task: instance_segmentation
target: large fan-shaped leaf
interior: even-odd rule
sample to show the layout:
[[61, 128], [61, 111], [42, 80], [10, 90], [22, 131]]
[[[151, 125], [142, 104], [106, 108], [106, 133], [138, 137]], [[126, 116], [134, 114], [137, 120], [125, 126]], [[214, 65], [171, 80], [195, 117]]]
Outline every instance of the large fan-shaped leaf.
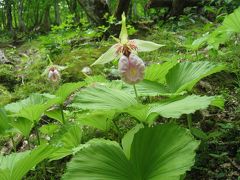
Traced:
[[239, 33], [240, 31], [240, 7], [237, 9], [231, 14], [225, 17], [223, 24], [224, 27], [229, 30], [233, 32], [235, 32]]
[[0, 156], [0, 179], [3, 180], [18, 180], [22, 179], [25, 174], [33, 168], [40, 162], [46, 158], [48, 158], [49, 154], [51, 154], [54, 149], [51, 147], [46, 145], [42, 145], [31, 151], [27, 151], [22, 153], [16, 153], [6, 156]]
[[98, 86], [94, 88], [90, 87], [85, 89], [79, 92], [76, 96], [74, 102], [71, 106], [83, 109], [90, 109], [115, 110], [124, 109], [130, 106], [136, 105], [137, 103], [133, 95], [127, 93], [123, 91], [116, 89], [109, 88], [104, 86]]
[[0, 135], [3, 134], [5, 134], [7, 130], [11, 129], [11, 126], [9, 124], [10, 121], [8, 116], [7, 115], [7, 114], [3, 108], [0, 108]]
[[23, 100], [17, 102], [11, 103], [5, 106], [4, 108], [8, 111], [15, 113], [17, 113], [24, 108], [29, 106], [32, 105], [44, 104], [48, 99], [49, 101], [49, 97], [53, 97], [52, 98], [55, 96], [50, 96], [42, 94], [36, 94], [38, 93], [30, 95], [28, 98], [27, 98]]
[[25, 118], [20, 117], [18, 118], [17, 118], [11, 121], [10, 123], [14, 128], [18, 129], [19, 132], [26, 137], [28, 137], [33, 126], [34, 125], [33, 122]]
[[[147, 80], [143, 80], [143, 81], [135, 85], [137, 90], [138, 95], [141, 96], [160, 96], [158, 95], [165, 96], [171, 96], [178, 95], [180, 94], [173, 93], [164, 85], [157, 82], [155, 82]], [[134, 90], [132, 86], [127, 84], [124, 84], [123, 90], [134, 95], [135, 94]]]
[[62, 127], [62, 128], [55, 136], [52, 141], [53, 146], [57, 146], [57, 150], [56, 150], [52, 153], [49, 156], [50, 160], [55, 160], [60, 159], [73, 153], [74, 152], [73, 149], [80, 145], [82, 136], [82, 132], [81, 128], [77, 125], [66, 125]]
[[162, 64], [153, 64], [149, 66], [145, 69], [145, 75], [144, 79], [151, 81], [159, 82], [161, 83], [165, 83], [166, 79], [165, 77], [168, 72], [173, 66], [177, 64], [177, 61], [170, 61], [166, 62]]
[[208, 62], [193, 62], [195, 63], [189, 62], [184, 62], [178, 64], [171, 69], [169, 71], [167, 75], [166, 76], [166, 80], [168, 87], [171, 91], [172, 92], [174, 92], [178, 93], [184, 90], [188, 90], [190, 91], [197, 82], [203, 78], [214, 73], [221, 71], [225, 69], [225, 65], [218, 65]]
[[113, 116], [114, 118], [115, 113], [116, 112], [112, 110], [104, 111], [100, 110], [102, 111], [92, 111], [85, 113], [79, 114], [77, 115], [77, 119], [81, 125], [85, 125], [89, 126], [105, 131], [109, 130], [110, 126], [111, 127]]
[[210, 105], [216, 106], [219, 107], [224, 104], [223, 103], [223, 99], [220, 98], [215, 96], [209, 96], [211, 97], [204, 96], [190, 95], [192, 96], [183, 97], [172, 99], [167, 100], [163, 102], [145, 105], [138, 105], [134, 107], [131, 107], [126, 110], [129, 114], [137, 118], [138, 120], [143, 121], [148, 121], [150, 124], [159, 115], [163, 117], [170, 118], [178, 118], [182, 115], [185, 114], [189, 114], [193, 113], [198, 110], [205, 109]]
[[83, 82], [80, 82], [76, 83], [68, 83], [64, 84], [59, 88], [55, 94], [56, 96], [60, 98], [60, 99], [59, 103], [61, 104], [65, 103], [64, 102], [67, 98], [69, 96], [75, 91], [85, 85], [85, 83]]
[[187, 130], [172, 124], [166, 124], [155, 127], [140, 129], [135, 135], [132, 141], [128, 141], [131, 148], [129, 160], [126, 156], [120, 146], [116, 145], [115, 143], [111, 143], [107, 141], [97, 141], [88, 145], [80, 150], [68, 165], [67, 171], [63, 178], [64, 179], [72, 180], [76, 179], [97, 180], [130, 180], [128, 179], [135, 180], [143, 179], [150, 180], [163, 180], [167, 179], [170, 180], [177, 179], [188, 170], [194, 163], [195, 151], [199, 144], [199, 142], [193, 139], [193, 138]]
[[13, 113], [13, 116], [18, 117], [23, 117], [30, 120], [34, 122], [38, 121], [44, 112], [45, 111], [53, 105], [57, 103], [60, 100], [57, 98], [55, 98], [55, 96], [50, 95], [32, 94], [31, 96], [26, 99], [23, 100], [18, 102], [9, 104], [5, 106], [5, 109], [8, 111]]

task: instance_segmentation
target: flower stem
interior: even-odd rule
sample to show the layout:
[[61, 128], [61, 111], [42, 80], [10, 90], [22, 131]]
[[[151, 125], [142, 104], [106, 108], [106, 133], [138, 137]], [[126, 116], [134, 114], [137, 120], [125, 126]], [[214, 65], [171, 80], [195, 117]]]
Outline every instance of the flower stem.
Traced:
[[188, 114], [187, 117], [188, 126], [189, 130], [192, 128], [192, 115], [190, 114]]
[[139, 100], [137, 90], [135, 84], [133, 86], [135, 94], [137, 100]]
[[114, 125], [118, 133], [118, 138], [120, 143], [121, 141], [122, 135], [121, 131], [116, 122], [116, 120], [113, 120]]
[[62, 119], [63, 124], [65, 124], [65, 121], [63, 109], [63, 105], [61, 103], [60, 107]]
[[198, 54], [198, 50], [195, 51], [196, 59], [197, 61], [199, 59]]
[[38, 145], [40, 145], [40, 137], [38, 127], [36, 125], [36, 133]]
[[12, 136], [11, 135], [11, 139], [14, 152], [16, 152], [16, 145], [14, 141], [14, 137]]

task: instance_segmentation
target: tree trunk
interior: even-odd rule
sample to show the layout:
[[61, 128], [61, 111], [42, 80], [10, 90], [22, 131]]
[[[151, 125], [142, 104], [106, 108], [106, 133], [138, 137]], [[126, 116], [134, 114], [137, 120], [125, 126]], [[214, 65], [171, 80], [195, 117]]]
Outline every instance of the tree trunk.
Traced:
[[60, 13], [59, 0], [54, 0], [54, 5], [55, 19], [55, 23], [56, 25], [60, 25], [61, 24]]
[[51, 4], [48, 2], [47, 1], [45, 8], [44, 13], [43, 17], [44, 15], [43, 19], [42, 28], [41, 28], [44, 32], [48, 32], [49, 31], [51, 27], [50, 20], [50, 12]]
[[24, 32], [26, 28], [23, 18], [23, 0], [19, 0], [18, 7], [18, 17], [19, 27], [19, 31]]
[[5, 0], [5, 5], [7, 20], [7, 30], [11, 31], [11, 33], [13, 29], [12, 22], [12, 0]]
[[79, 3], [82, 8], [93, 23], [97, 25], [101, 25], [106, 23], [104, 19], [104, 15], [107, 13], [110, 13], [109, 6], [108, 8], [107, 1], [105, 0], [78, 0]]
[[16, 2], [13, 0], [13, 7], [12, 11], [14, 22], [14, 26], [16, 30], [18, 26], [17, 16], [16, 13], [17, 13], [16, 10], [17, 9], [16, 6]]
[[[6, 21], [4, 9], [3, 7], [1, 10], [1, 16], [2, 22], [1, 27], [3, 31], [6, 26], [6, 22], [5, 19]], [[2, 6], [4, 5], [2, 4], [1, 4]]]
[[186, 7], [187, 3], [186, 1], [178, 0], [173, 0], [172, 5], [172, 9], [170, 14], [172, 15], [170, 16], [178, 16], [182, 14], [183, 14], [184, 8]]
[[74, 14], [74, 21], [75, 23], [79, 23], [80, 19], [80, 18], [79, 14], [77, 10], [77, 4], [78, 6], [77, 1], [78, 0], [66, 0], [66, 1], [68, 5], [69, 10], [71, 14]]
[[145, 8], [156, 8], [167, 7], [171, 9], [171, 16], [178, 16], [182, 14], [185, 7], [189, 7], [198, 5], [203, 1], [199, 0], [148, 0], [150, 1], [146, 4]]
[[41, 23], [41, 21], [39, 17], [40, 11], [39, 13], [39, 9], [40, 5], [38, 0], [36, 3], [35, 1], [34, 10], [35, 8], [34, 15], [34, 25], [32, 26], [36, 27], [40, 25]]
[[129, 7], [131, 0], [119, 0], [118, 3], [117, 9], [115, 15], [117, 19], [118, 20], [120, 21], [121, 20], [121, 16], [123, 13], [124, 11], [126, 16], [127, 16]]

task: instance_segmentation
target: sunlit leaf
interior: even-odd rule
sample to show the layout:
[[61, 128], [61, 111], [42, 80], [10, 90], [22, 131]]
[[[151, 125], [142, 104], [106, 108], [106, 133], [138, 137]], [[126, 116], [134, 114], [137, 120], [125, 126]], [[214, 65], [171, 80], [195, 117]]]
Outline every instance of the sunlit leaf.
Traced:
[[7, 111], [12, 113], [11, 115], [15, 117], [23, 117], [30, 120], [34, 122], [38, 121], [45, 111], [53, 105], [57, 103], [59, 100], [59, 99], [52, 95], [44, 94], [32, 94], [27, 98], [18, 102], [13, 103], [9, 104], [4, 107]]
[[14, 127], [19, 130], [20, 133], [26, 137], [28, 137], [34, 124], [33, 123], [33, 122], [27, 119], [22, 117], [19, 117], [14, 120], [12, 120], [10, 124]]
[[205, 61], [201, 61], [199, 62], [187, 62], [179, 63], [171, 69], [169, 71], [167, 75], [166, 74], [166, 79], [167, 85], [170, 91], [173, 92], [178, 93], [185, 90], [191, 91], [191, 90], [198, 81], [205, 77], [223, 70], [227, 67], [221, 64], [216, 64]]
[[103, 110], [99, 111], [91, 111], [86, 113], [78, 114], [77, 117], [78, 122], [82, 125], [86, 125], [92, 127], [105, 131], [109, 130], [111, 126], [113, 117], [114, 117], [115, 113], [115, 111], [111, 110], [105, 111], [107, 110], [102, 111]]
[[85, 85], [85, 83], [83, 82], [79, 82], [75, 83], [66, 83], [61, 86], [57, 91], [55, 94], [56, 96], [60, 98], [60, 99], [59, 103], [62, 104], [63, 104], [66, 99], [74, 92]]
[[[143, 80], [143, 81], [135, 85], [137, 90], [138, 95], [141, 96], [156, 96], [160, 95], [165, 96], [170, 96], [174, 93], [172, 93], [167, 89], [167, 87], [162, 84], [155, 82], [154, 82], [147, 80]], [[123, 90], [134, 95], [135, 95], [135, 93], [133, 87], [133, 86], [125, 84], [124, 85]]]
[[42, 145], [31, 151], [27, 151], [19, 153], [15, 153], [5, 156], [0, 156], [0, 179], [3, 180], [19, 180], [23, 178], [26, 173], [36, 166], [38, 163], [47, 158], [52, 153], [54, 149], [50, 146], [46, 145]]
[[45, 115], [47, 115], [47, 116], [60, 122], [60, 123], [64, 123], [63, 122], [62, 114], [60, 109], [51, 109], [53, 110], [45, 111]]
[[63, 178], [65, 180], [86, 179], [98, 180], [102, 179], [115, 180], [132, 180], [147, 179], [156, 180], [163, 179], [174, 180], [179, 179], [181, 175], [185, 173], [194, 163], [195, 150], [198, 148], [199, 142], [195, 140], [187, 130], [172, 124], [164, 124], [166, 125], [161, 125], [151, 128], [142, 128], [135, 134], [130, 147], [130, 155], [128, 159], [119, 145], [105, 140], [100, 140], [91, 142], [83, 148], [81, 148], [68, 165], [67, 170]]
[[94, 89], [93, 87], [89, 87], [82, 90], [76, 94], [73, 104], [70, 106], [82, 109], [86, 109], [99, 110], [97, 109], [106, 110], [118, 110], [126, 108], [137, 104], [137, 101], [134, 96], [121, 90], [117, 89], [110, 88], [103, 86], [98, 85]]
[[209, 107], [207, 106], [214, 105], [212, 106], [216, 105], [213, 102], [217, 100], [220, 101], [219, 97], [215, 96], [202, 96], [193, 95], [185, 97], [181, 97], [170, 99], [157, 103], [150, 104], [146, 105], [137, 105], [137, 106], [126, 109], [126, 112], [138, 119], [138, 120], [147, 122], [151, 124], [159, 115], [166, 118], [179, 118], [181, 115], [194, 113], [195, 111], [205, 109]]
[[144, 79], [151, 81], [155, 81], [157, 82], [164, 83], [166, 82], [166, 78], [165, 77], [168, 72], [173, 66], [177, 64], [177, 61], [169, 61], [165, 62], [161, 64], [151, 64], [150, 66], [146, 67], [145, 71], [145, 75]]
[[131, 150], [131, 146], [135, 135], [141, 128], [143, 128], [145, 127], [141, 124], [137, 124], [137, 125], [125, 134], [122, 140], [122, 147], [126, 157], [129, 159], [130, 159]]
[[11, 129], [11, 126], [9, 124], [10, 120], [8, 116], [7, 115], [7, 114], [3, 108], [0, 108], [0, 135], [3, 134], [5, 134], [7, 130]]
[[60, 131], [58, 132], [51, 143], [53, 145], [58, 148], [54, 152], [49, 155], [50, 160], [57, 160], [67, 156], [73, 154], [74, 150], [74, 148], [78, 147], [80, 145], [82, 136], [82, 131], [79, 125], [70, 125], [66, 124], [66, 125], [62, 127]]
[[239, 8], [234, 11], [234, 12], [227, 16], [226, 17], [223, 22], [223, 27], [224, 25], [226, 29], [227, 28], [230, 31], [238, 33], [240, 32], [240, 6]]

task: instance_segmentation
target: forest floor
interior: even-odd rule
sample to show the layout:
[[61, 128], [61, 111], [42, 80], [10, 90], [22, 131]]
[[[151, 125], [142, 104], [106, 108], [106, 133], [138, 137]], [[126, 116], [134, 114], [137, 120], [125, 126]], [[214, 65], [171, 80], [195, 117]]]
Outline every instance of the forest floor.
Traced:
[[[187, 173], [186, 179], [198, 180], [220, 179], [239, 180], [240, 173], [240, 78], [240, 70], [239, 37], [229, 41], [228, 43], [220, 48], [219, 52], [210, 52], [203, 48], [199, 52], [197, 57], [194, 51], [188, 50], [183, 46], [183, 42], [200, 37], [206, 32], [213, 31], [216, 26], [215, 24], [207, 24], [197, 21], [184, 20], [177, 22], [172, 20], [164, 25], [155, 25], [149, 28], [152, 31], [140, 30], [132, 36], [135, 38], [149, 40], [166, 45], [161, 50], [147, 54], [142, 53], [142, 59], [148, 64], [154, 62], [160, 63], [168, 60], [191, 61], [212, 61], [226, 64], [229, 70], [218, 73], [202, 80], [194, 90], [196, 94], [215, 95], [222, 95], [225, 99], [225, 106], [224, 110], [209, 109], [197, 112], [193, 117], [194, 127], [200, 128], [205, 134], [203, 135], [199, 134], [197, 138], [203, 140], [198, 151], [195, 164], [191, 171]], [[1, 105], [23, 98], [34, 92], [52, 92], [53, 88], [46, 79], [42, 74], [44, 70], [49, 64], [49, 57], [55, 64], [67, 66], [68, 68], [62, 72], [62, 82], [73, 82], [83, 80], [84, 76], [81, 71], [83, 67], [88, 66], [98, 58], [114, 41], [92, 41], [91, 38], [87, 39], [83, 39], [77, 35], [74, 31], [69, 31], [62, 33], [51, 33], [47, 35], [36, 36], [20, 45], [16, 47], [12, 46], [5, 47], [0, 50], [6, 55], [6, 62], [0, 64], [0, 91]], [[110, 78], [116, 78], [116, 63], [111, 66], [101, 67], [95, 67], [92, 69], [94, 74], [104, 74]], [[67, 160], [60, 162], [63, 164], [62, 168], [52, 161], [52, 166], [57, 166], [51, 170], [60, 176]], [[0, 139], [0, 148], [4, 146], [6, 139]], [[186, 124], [186, 122], [181, 123]]]

